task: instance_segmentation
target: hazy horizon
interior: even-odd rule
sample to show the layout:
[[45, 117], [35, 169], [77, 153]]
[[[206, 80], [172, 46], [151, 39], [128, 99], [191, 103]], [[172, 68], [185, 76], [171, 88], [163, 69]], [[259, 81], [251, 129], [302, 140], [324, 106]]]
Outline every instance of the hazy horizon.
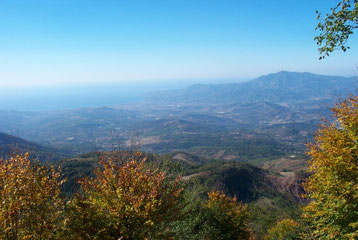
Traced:
[[[124, 104], [130, 104], [143, 101], [148, 93], [165, 90], [170, 90], [183, 89], [195, 84], [212, 84], [237, 83], [254, 80], [256, 78], [275, 73], [269, 73], [250, 79], [181, 79], [174, 82], [162, 82], [158, 81], [148, 82], [116, 83], [106, 83], [104, 84], [94, 83], [87, 85], [59, 86], [53, 87], [54, 86], [33, 87], [29, 86], [15, 87], [4, 89], [0, 89], [0, 110], [29, 111], [47, 111], [73, 109], [91, 107], [109, 107]], [[340, 77], [353, 77], [348, 75]], [[328, 74], [319, 74], [323, 76]]]
[[142, 101], [147, 93], [164, 90], [181, 89], [194, 84], [209, 84], [228, 83], [248, 81], [249, 79], [181, 79], [177, 81], [168, 83], [155, 81], [150, 82], [116, 83], [94, 84], [86, 85], [62, 86], [50, 87], [52, 86], [36, 87], [27, 86], [21, 87], [15, 87], [4, 89], [0, 89], [0, 110], [31, 111], [46, 111], [87, 107], [97, 107], [114, 106], [120, 104], [128, 104]]

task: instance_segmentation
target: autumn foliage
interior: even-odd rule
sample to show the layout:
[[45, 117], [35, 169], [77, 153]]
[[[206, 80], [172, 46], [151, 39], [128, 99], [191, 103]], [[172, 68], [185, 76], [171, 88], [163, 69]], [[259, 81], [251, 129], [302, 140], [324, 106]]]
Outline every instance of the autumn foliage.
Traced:
[[204, 206], [209, 215], [207, 225], [207, 239], [237, 239], [241, 240], [250, 239], [250, 233], [247, 222], [248, 217], [247, 206], [242, 203], [237, 201], [236, 197], [231, 198], [227, 196], [223, 193], [217, 191], [213, 191], [208, 194], [208, 199]]
[[14, 156], [7, 160], [0, 159], [0, 239], [54, 239], [58, 231], [60, 225], [60, 217], [64, 207], [64, 203], [60, 196], [60, 192], [61, 182], [59, 173], [55, 172], [55, 168], [47, 168], [29, 160], [29, 154]]
[[315, 136], [315, 142], [309, 145], [309, 154], [311, 158], [309, 169], [312, 174], [305, 186], [308, 196], [312, 201], [305, 209], [304, 217], [309, 224], [312, 230], [311, 237], [315, 239], [358, 239], [358, 96], [352, 96], [332, 109], [336, 122], [323, 124]]
[[197, 204], [186, 201], [184, 195], [188, 195], [197, 198], [196, 194], [189, 191], [184, 194], [180, 177], [168, 176], [165, 172], [146, 163], [145, 157], [141, 153], [123, 152], [119, 154], [104, 158], [100, 162], [100, 167], [96, 170], [93, 178], [84, 178], [79, 181], [81, 188], [73, 197], [66, 199], [61, 197], [62, 177], [53, 167], [46, 167], [41, 165], [36, 161], [29, 160], [29, 154], [17, 155], [7, 160], [0, 160], [0, 239], [74, 239], [78, 240], [91, 239], [111, 240], [128, 239], [237, 239], [247, 240], [252, 235], [247, 222], [248, 216], [247, 205], [237, 201], [236, 197], [229, 197], [220, 192], [209, 192], [207, 200], [201, 199]]
[[266, 237], [265, 235], [265, 240], [293, 240], [298, 239], [299, 232], [300, 228], [300, 225], [295, 221], [291, 219], [283, 219], [275, 224], [272, 228], [268, 230]]
[[145, 164], [145, 159], [142, 159], [140, 153], [136, 153], [133, 157], [125, 160], [114, 157], [107, 159], [101, 161], [102, 168], [97, 170], [93, 179], [86, 178], [81, 181], [82, 191], [75, 196], [74, 200], [70, 203], [71, 209], [67, 221], [69, 232], [67, 235], [77, 239], [167, 239], [170, 235], [169, 223], [177, 218], [179, 214], [179, 210], [177, 201], [182, 191], [179, 183], [180, 177], [172, 182], [167, 181], [165, 173], [157, 169], [150, 169]]

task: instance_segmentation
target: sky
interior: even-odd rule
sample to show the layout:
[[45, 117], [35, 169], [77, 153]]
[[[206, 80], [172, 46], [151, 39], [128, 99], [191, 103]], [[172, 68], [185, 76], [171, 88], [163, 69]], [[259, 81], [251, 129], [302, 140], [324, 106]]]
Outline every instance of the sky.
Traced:
[[298, 1], [276, 0], [266, 1], [216, 0], [49, 0], [0, 0], [0, 93], [22, 88], [79, 88], [83, 86], [93, 86], [142, 84], [146, 86], [163, 84], [176, 86], [197, 82], [229, 82], [253, 79], [262, 75], [284, 70], [289, 71], [310, 72], [328, 75], [353, 76], [358, 75], [358, 40], [353, 34], [349, 42], [352, 49], [345, 53], [337, 52], [322, 61], [318, 60], [319, 54], [314, 39], [317, 34], [315, 28], [317, 24], [316, 11], [326, 12], [338, 2], [333, 0], [304, 0]]

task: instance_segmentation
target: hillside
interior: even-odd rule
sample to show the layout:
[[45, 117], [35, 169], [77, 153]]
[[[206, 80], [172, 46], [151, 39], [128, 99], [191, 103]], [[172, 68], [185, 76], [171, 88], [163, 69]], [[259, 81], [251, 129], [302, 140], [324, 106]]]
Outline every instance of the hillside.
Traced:
[[[167, 172], [169, 178], [173, 178], [180, 174], [182, 176], [183, 186], [189, 193], [199, 197], [203, 202], [210, 190], [218, 190], [224, 192], [230, 196], [236, 196], [239, 200], [249, 204], [249, 210], [251, 218], [250, 223], [255, 230], [256, 235], [263, 236], [273, 223], [282, 218], [289, 217], [295, 217], [298, 210], [299, 205], [302, 200], [301, 195], [303, 192], [301, 184], [305, 177], [293, 172], [282, 172], [282, 169], [274, 169], [268, 170], [249, 164], [230, 161], [212, 161], [208, 159], [200, 158], [190, 154], [177, 152], [169, 155], [160, 155], [148, 153], [144, 154], [147, 164], [154, 167], [158, 167]], [[93, 176], [93, 170], [99, 167], [98, 161], [103, 158], [122, 156], [125, 152], [98, 152], [81, 155], [73, 158], [65, 159], [58, 163], [61, 168], [64, 175], [67, 179], [63, 189], [70, 197], [79, 187], [76, 180], [86, 176]]]
[[37, 158], [43, 161], [48, 161], [46, 160], [55, 161], [70, 156], [69, 154], [58, 150], [52, 147], [47, 147], [31, 142], [25, 140], [5, 133], [0, 133], [0, 158], [8, 158], [12, 154], [17, 154], [27, 152], [29, 152], [32, 158]]
[[[248, 164], [235, 161], [214, 161], [185, 153], [176, 152], [170, 155], [161, 155], [149, 153], [144, 153], [143, 157], [145, 157], [148, 164], [161, 169], [174, 176], [181, 174], [184, 182], [190, 185], [195, 184], [201, 185], [203, 193], [212, 190], [220, 190], [232, 196], [236, 195], [240, 201], [249, 202], [253, 202], [265, 198], [273, 199], [277, 197], [281, 198], [288, 197], [290, 201], [295, 201], [299, 196], [289, 190], [290, 184], [288, 180], [292, 179], [295, 175], [288, 166], [286, 170], [281, 169], [288, 165], [281, 164], [281, 168], [275, 168], [268, 164], [263, 165], [263, 168]], [[127, 152], [95, 152], [81, 155], [71, 158], [64, 159], [58, 163], [68, 181], [65, 185], [65, 191], [70, 194], [76, 186], [76, 179], [86, 176], [93, 176], [93, 171], [99, 167], [99, 160], [111, 157], [119, 157]], [[281, 185], [286, 182], [286, 189]], [[298, 179], [301, 176], [297, 175]], [[291, 169], [293, 171], [298, 169]]]

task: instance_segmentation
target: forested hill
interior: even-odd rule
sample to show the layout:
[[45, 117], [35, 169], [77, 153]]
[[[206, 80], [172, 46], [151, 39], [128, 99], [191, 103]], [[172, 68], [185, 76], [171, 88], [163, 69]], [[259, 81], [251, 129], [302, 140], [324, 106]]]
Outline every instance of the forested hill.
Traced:
[[53, 147], [47, 147], [28, 141], [24, 140], [24, 139], [0, 132], [0, 158], [6, 158], [13, 154], [17, 154], [25, 152], [29, 152], [32, 158], [37, 158], [43, 161], [50, 160], [58, 160], [71, 155], [59, 151]]
[[249, 101], [268, 101], [276, 103], [285, 102], [315, 100], [325, 100], [340, 97], [348, 92], [353, 92], [357, 83], [356, 78], [350, 78], [319, 75], [306, 72], [302, 73], [282, 71], [280, 72], [266, 75], [250, 81], [237, 83], [211, 85], [197, 84], [184, 89], [178, 90], [163, 91], [149, 94], [148, 101], [167, 103], [213, 103], [220, 104], [235, 103]]

